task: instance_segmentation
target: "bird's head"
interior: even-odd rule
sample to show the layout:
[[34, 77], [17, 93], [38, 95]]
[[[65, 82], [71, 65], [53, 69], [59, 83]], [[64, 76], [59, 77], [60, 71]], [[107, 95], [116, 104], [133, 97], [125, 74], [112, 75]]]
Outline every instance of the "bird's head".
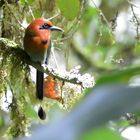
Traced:
[[63, 32], [64, 31], [60, 28], [55, 26], [53, 26], [52, 22], [49, 21], [43, 18], [39, 18], [34, 20], [33, 20], [26, 29], [23, 43], [24, 47], [24, 48], [27, 53], [31, 58], [33, 60], [39, 62], [44, 62], [45, 59], [44, 58], [46, 51], [50, 45], [51, 41], [51, 32], [54, 31], [59, 31]]
[[27, 29], [31, 29], [43, 31], [47, 30], [50, 31], [59, 31], [64, 32], [64, 30], [56, 26], [53, 26], [52, 22], [47, 20], [43, 18], [40, 18], [33, 20], [30, 24]]
[[59, 31], [64, 32], [64, 30], [59, 27], [53, 25], [52, 22], [46, 20], [40, 27], [39, 29], [42, 30], [46, 30], [47, 29], [51, 31]]

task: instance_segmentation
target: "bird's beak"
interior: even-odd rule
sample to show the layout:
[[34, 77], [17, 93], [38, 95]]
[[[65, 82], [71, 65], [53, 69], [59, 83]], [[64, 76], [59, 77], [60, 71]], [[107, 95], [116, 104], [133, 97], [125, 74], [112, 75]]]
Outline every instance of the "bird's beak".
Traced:
[[59, 27], [55, 26], [51, 26], [49, 29], [52, 31], [59, 31], [64, 32], [64, 30]]

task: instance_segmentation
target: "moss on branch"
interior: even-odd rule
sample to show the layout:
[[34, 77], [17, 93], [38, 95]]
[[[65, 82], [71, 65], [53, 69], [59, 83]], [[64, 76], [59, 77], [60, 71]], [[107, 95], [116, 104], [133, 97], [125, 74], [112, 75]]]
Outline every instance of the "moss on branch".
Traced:
[[[78, 84], [85, 88], [86, 87], [92, 87], [94, 84], [94, 78], [92, 77], [88, 74], [81, 75], [79, 72], [80, 67], [76, 67], [70, 71], [69, 72], [67, 71], [62, 72], [58, 71], [55, 69], [51, 68], [51, 66], [47, 65], [41, 65], [30, 60], [29, 56], [26, 54], [24, 50], [19, 47], [18, 46], [15, 42], [8, 40], [9, 39], [0, 38], [0, 48], [1, 52], [3, 52], [9, 55], [14, 55], [18, 59], [20, 60], [22, 64], [26, 64], [30, 65], [39, 70], [45, 73], [53, 76], [62, 81], [69, 82], [74, 84]], [[85, 79], [86, 81], [88, 83], [85, 83]], [[4, 52], [5, 51], [7, 52]]]

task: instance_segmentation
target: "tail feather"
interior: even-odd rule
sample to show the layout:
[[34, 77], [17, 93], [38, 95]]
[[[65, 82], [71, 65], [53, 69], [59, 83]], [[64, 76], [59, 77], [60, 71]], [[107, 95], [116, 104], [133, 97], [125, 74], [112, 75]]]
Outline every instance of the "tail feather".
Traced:
[[44, 92], [44, 73], [43, 73], [38, 70], [37, 69], [36, 80], [36, 96], [39, 100], [43, 100]]
[[[36, 80], [36, 97], [40, 100], [42, 101], [44, 96], [44, 73], [43, 73], [38, 70], [37, 69]], [[40, 105], [40, 108], [38, 110], [38, 115], [40, 119], [44, 120], [46, 118], [46, 114], [42, 107]], [[48, 58], [50, 54], [51, 47], [49, 47], [47, 51], [47, 56], [45, 62], [45, 64], [48, 64]]]
[[38, 110], [38, 115], [41, 120], [45, 120], [46, 118], [46, 114], [42, 107], [40, 106]]

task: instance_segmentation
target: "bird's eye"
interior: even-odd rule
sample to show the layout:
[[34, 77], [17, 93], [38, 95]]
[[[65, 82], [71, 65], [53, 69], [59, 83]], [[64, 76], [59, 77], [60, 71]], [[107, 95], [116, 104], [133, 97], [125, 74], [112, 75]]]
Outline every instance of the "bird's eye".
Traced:
[[46, 23], [43, 25], [45, 29], [51, 27]]
[[46, 23], [45, 23], [38, 29], [46, 29], [50, 28], [50, 25]]

